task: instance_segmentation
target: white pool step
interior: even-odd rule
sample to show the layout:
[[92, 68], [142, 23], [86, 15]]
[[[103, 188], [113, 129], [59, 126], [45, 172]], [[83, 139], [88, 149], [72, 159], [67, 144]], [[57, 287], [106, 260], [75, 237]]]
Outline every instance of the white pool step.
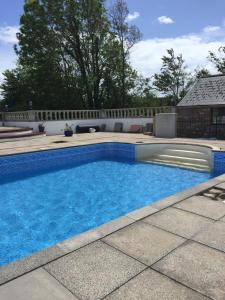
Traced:
[[203, 165], [193, 164], [185, 162], [179, 162], [171, 161], [160, 159], [153, 159], [153, 158], [149, 160], [144, 160], [144, 162], [153, 163], [161, 164], [171, 166], [183, 167], [184, 168], [192, 169], [205, 172], [210, 172], [211, 168], [209, 166]]
[[197, 148], [195, 151], [195, 149], [187, 148], [189, 147], [182, 149], [182, 148], [178, 146], [178, 148], [166, 148], [158, 149], [158, 151], [153, 153], [151, 151], [149, 157], [145, 157], [145, 159], [140, 159], [146, 162], [158, 163], [163, 164], [176, 166], [205, 171], [209, 172], [211, 169], [211, 163], [209, 155], [205, 152], [204, 148], [202, 151]]
[[206, 158], [207, 160], [208, 156], [206, 153], [199, 151], [188, 150], [176, 149], [164, 149], [162, 152], [162, 154], [166, 154], [174, 156], [174, 155], [178, 156], [194, 158]]
[[177, 162], [181, 162], [186, 163], [186, 162], [191, 164], [204, 165], [208, 165], [208, 161], [204, 158], [196, 158], [190, 157], [170, 155], [160, 154], [155, 157], [166, 161], [174, 161], [175, 163]]

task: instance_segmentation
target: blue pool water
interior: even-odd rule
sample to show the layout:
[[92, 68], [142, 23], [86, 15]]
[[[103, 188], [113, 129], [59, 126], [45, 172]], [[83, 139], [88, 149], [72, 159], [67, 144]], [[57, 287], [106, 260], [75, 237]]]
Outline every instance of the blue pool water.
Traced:
[[[98, 159], [72, 163], [68, 161], [62, 168], [49, 168], [44, 171], [31, 169], [22, 175], [19, 171], [10, 173], [1, 178], [0, 191], [0, 265], [4, 265], [28, 255], [92, 228], [107, 222], [131, 211], [140, 208], [153, 202], [203, 182], [211, 178], [211, 174], [153, 164], [137, 163], [131, 160], [125, 160], [121, 158], [116, 160], [111, 157], [108, 159]], [[39, 166], [43, 164], [40, 160]]]

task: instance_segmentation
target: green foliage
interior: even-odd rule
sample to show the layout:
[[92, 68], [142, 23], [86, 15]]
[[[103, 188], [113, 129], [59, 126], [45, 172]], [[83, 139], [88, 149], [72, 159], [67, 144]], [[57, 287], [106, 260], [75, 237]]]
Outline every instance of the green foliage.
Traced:
[[137, 75], [133, 73], [128, 63], [130, 50], [136, 42], [140, 41], [141, 34], [138, 28], [134, 25], [129, 26], [127, 19], [129, 12], [128, 8], [124, 0], [116, 0], [111, 10], [111, 29], [115, 36], [119, 41], [118, 45], [119, 47], [119, 75], [118, 82], [121, 93], [120, 97], [121, 101], [121, 106], [125, 107], [125, 106], [129, 105], [129, 98], [128, 93], [130, 88], [133, 88], [129, 85], [132, 85], [134, 77]]
[[173, 49], [169, 49], [167, 52], [167, 57], [166, 55], [161, 58], [163, 63], [161, 69], [161, 74], [154, 74], [154, 80], [153, 84], [159, 92], [163, 94], [167, 97], [171, 98], [172, 104], [175, 105], [178, 103], [185, 94], [187, 90], [190, 85], [190, 74], [187, 73], [186, 69], [185, 62], [181, 54], [176, 56]]
[[4, 103], [9, 105], [9, 109], [26, 109], [29, 101], [33, 102], [34, 109], [97, 109], [103, 107], [108, 108], [134, 105], [141, 97], [134, 92], [138, 76], [129, 63], [129, 52], [132, 47], [140, 38], [139, 30], [134, 26], [129, 26], [126, 19], [129, 12], [125, 2], [121, 0], [116, 1], [109, 18], [109, 13], [105, 8], [104, 0], [25, 0], [24, 11], [20, 21], [20, 30], [17, 36], [19, 41], [15, 49], [18, 59], [17, 69], [5, 72], [2, 86]]
[[208, 69], [204, 68], [200, 69], [196, 69], [195, 72], [194, 77], [198, 79], [198, 78], [207, 77], [211, 75], [210, 71]]
[[225, 47], [220, 47], [217, 52], [218, 53], [215, 53], [211, 51], [209, 53], [209, 57], [208, 57], [210, 61], [214, 64], [218, 72], [222, 74], [225, 74]]

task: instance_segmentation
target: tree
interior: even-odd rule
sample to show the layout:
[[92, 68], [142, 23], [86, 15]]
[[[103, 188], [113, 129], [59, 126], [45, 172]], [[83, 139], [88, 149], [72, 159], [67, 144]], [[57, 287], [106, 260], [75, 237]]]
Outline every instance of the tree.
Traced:
[[126, 79], [129, 72], [129, 65], [128, 60], [130, 51], [134, 44], [140, 40], [141, 36], [139, 29], [134, 25], [129, 26], [127, 19], [129, 12], [128, 8], [124, 0], [116, 0], [116, 1], [112, 8], [110, 13], [111, 17], [111, 24], [112, 30], [119, 41], [120, 50], [121, 72], [121, 94], [122, 106], [126, 106], [126, 99], [128, 92], [128, 88], [126, 84], [129, 79], [127, 81]]
[[218, 72], [225, 74], [225, 47], [220, 47], [217, 52], [218, 53], [215, 53], [211, 51], [209, 53], [209, 57], [208, 57], [210, 61], [214, 64]]
[[138, 76], [136, 73], [136, 78], [133, 91], [132, 92], [132, 106], [140, 107], [159, 106], [161, 105], [159, 98], [154, 94], [153, 90], [151, 85], [150, 78], [145, 78], [142, 76]]
[[194, 78], [196, 79], [209, 76], [211, 75], [210, 71], [208, 69], [204, 68], [200, 69], [199, 68], [195, 69], [195, 71]]
[[161, 74], [154, 74], [154, 80], [153, 84], [159, 92], [163, 94], [167, 97], [170, 97], [173, 105], [177, 104], [185, 94], [187, 90], [190, 85], [190, 79], [189, 75], [186, 70], [185, 62], [181, 54], [176, 56], [173, 49], [169, 49], [167, 52], [167, 57], [166, 55], [161, 58], [163, 63], [161, 69]]
[[51, 28], [48, 15], [46, 11], [45, 1], [31, 0], [26, 0], [24, 6], [24, 13], [21, 18], [20, 23], [20, 30], [17, 36], [18, 40], [18, 44], [15, 48], [16, 53], [18, 56], [18, 67], [16, 71], [17, 75], [23, 80], [22, 85], [27, 85], [30, 94], [25, 93], [23, 97], [30, 97], [22, 102], [32, 100], [34, 108], [51, 109], [58, 107], [62, 107], [66, 98], [65, 88], [61, 71], [60, 63], [61, 59], [60, 57], [59, 46]]
[[14, 47], [18, 58], [17, 68], [6, 72], [4, 82], [2, 86], [5, 103], [8, 103], [17, 109], [26, 109], [27, 103], [32, 100], [34, 109], [100, 109], [102, 105], [106, 108], [121, 107], [134, 104], [135, 95], [134, 91], [138, 76], [129, 63], [129, 52], [135, 42], [139, 40], [140, 34], [136, 26], [129, 26], [126, 20], [128, 12], [125, 2], [121, 0], [117, 0], [111, 17], [109, 17], [103, 0], [25, 0], [24, 11], [20, 21], [20, 30], [18, 34], [18, 45]]

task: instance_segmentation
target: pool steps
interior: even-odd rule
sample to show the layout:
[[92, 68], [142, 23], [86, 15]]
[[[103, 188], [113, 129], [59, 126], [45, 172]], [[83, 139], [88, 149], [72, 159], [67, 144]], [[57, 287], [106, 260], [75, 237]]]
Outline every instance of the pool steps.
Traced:
[[19, 139], [29, 137], [36, 137], [42, 135], [46, 135], [43, 133], [34, 133], [32, 128], [28, 128], [10, 127], [1, 127], [0, 130], [0, 141], [4, 140], [5, 141], [9, 139]]
[[212, 168], [212, 160], [210, 155], [210, 151], [206, 148], [201, 148], [200, 146], [182, 145], [177, 145], [173, 144], [173, 145], [159, 145], [153, 150], [149, 147], [149, 156], [148, 153], [148, 149], [141, 150], [139, 155], [136, 156], [137, 160], [143, 161], [151, 163], [158, 163], [162, 164], [175, 166], [182, 167], [199, 170], [201, 171], [210, 172]]
[[209, 172], [211, 171], [210, 167], [208, 166], [201, 165], [188, 163], [184, 162], [171, 161], [158, 159], [153, 159], [149, 160], [145, 160], [144, 162], [160, 164], [168, 165], [169, 166], [173, 166], [182, 167], [194, 170]]

